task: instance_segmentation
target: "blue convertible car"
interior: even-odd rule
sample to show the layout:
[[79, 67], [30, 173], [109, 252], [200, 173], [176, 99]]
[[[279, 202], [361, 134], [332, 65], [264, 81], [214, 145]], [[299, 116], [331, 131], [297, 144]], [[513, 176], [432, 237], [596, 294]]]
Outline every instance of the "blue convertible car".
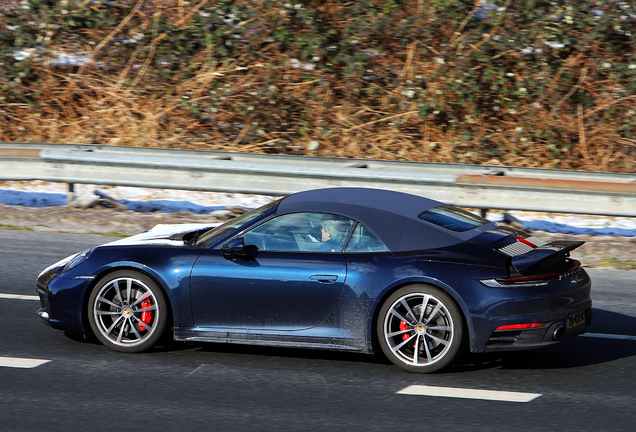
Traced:
[[546, 242], [521, 231], [499, 225], [453, 206], [410, 194], [366, 188], [330, 188], [295, 193], [215, 227], [195, 225], [159, 225], [150, 231], [75, 254], [45, 269], [36, 280], [42, 308], [37, 312], [45, 323], [57, 329], [85, 332], [118, 352], [136, 352], [149, 349], [165, 335], [181, 341], [206, 341], [343, 350], [367, 353], [382, 352], [397, 366], [412, 372], [433, 372], [449, 364], [463, 347], [473, 352], [534, 348], [552, 344], [585, 332], [591, 320], [590, 279], [578, 261], [569, 258], [569, 253], [583, 242]]

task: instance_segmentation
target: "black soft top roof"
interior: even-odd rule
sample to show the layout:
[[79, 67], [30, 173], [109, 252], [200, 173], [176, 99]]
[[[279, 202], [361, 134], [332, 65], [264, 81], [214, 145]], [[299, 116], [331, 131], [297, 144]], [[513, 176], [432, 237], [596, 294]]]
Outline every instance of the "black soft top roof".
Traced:
[[391, 252], [403, 252], [439, 248], [463, 242], [495, 226], [495, 224], [488, 224], [482, 227], [464, 232], [455, 232], [424, 221], [417, 216], [426, 210], [443, 205], [445, 203], [410, 194], [380, 189], [347, 187], [319, 189], [295, 193], [281, 200], [276, 212], [277, 215], [301, 212], [318, 212], [342, 215], [358, 221], [374, 232]]

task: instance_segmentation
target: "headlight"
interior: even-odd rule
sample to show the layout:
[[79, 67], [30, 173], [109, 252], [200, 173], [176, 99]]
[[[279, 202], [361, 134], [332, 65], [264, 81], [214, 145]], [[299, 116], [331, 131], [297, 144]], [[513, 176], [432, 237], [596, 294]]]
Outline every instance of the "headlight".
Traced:
[[92, 251], [90, 248], [89, 250], [72, 255], [61, 260], [46, 268], [38, 275], [37, 279], [38, 283], [44, 286], [48, 286], [49, 282], [57, 275], [65, 272], [75, 267], [88, 257]]
[[[82, 262], [87, 259], [93, 249], [90, 249], [85, 251], [71, 256], [62, 261], [65, 261], [68, 260], [64, 266], [61, 273], [64, 273], [79, 265]], [[60, 264], [64, 264], [63, 262]]]

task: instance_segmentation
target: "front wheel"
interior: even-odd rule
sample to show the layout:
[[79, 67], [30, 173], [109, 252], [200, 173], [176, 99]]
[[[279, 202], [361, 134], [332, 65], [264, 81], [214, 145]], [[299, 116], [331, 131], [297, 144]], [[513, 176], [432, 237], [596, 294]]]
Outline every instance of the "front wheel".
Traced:
[[131, 271], [117, 271], [108, 275], [97, 283], [89, 298], [88, 305], [88, 316], [91, 328], [97, 338], [105, 345], [117, 351], [124, 352], [140, 352], [151, 348], [161, 337], [165, 329], [168, 311], [164, 295], [155, 282], [145, 275]]
[[461, 347], [463, 335], [463, 322], [462, 315], [452, 299], [440, 289], [427, 285], [411, 285], [398, 290], [388, 297], [380, 309], [376, 329], [379, 343], [383, 352], [392, 363], [409, 372], [428, 373], [439, 370], [446, 366], [455, 358]]

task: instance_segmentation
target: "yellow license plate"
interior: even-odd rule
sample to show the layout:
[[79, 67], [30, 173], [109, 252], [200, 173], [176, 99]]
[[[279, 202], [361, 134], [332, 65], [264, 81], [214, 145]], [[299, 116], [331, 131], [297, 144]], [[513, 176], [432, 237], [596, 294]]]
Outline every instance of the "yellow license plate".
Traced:
[[568, 317], [567, 322], [567, 329], [572, 328], [581, 324], [585, 322], [585, 311], [581, 311]]

